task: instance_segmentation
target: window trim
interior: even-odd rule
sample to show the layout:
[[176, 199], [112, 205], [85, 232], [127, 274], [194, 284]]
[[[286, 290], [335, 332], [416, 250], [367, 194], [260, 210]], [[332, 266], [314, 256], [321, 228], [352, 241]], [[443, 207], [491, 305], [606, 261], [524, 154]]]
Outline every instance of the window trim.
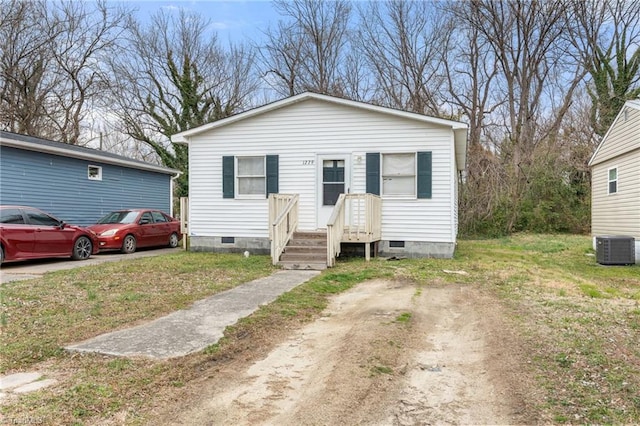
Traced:
[[[380, 153], [380, 197], [392, 199], [417, 199], [418, 195], [418, 152], [414, 151], [409, 151], [407, 152], [386, 152]], [[385, 194], [384, 187], [385, 174], [384, 173], [384, 155], [413, 155], [414, 159], [414, 169], [412, 174], [407, 173], [393, 176], [398, 177], [413, 177], [414, 184], [413, 189], [413, 194]]]
[[[234, 156], [234, 169], [235, 199], [264, 199], [267, 192], [267, 155], [241, 155], [239, 156]], [[239, 161], [244, 158], [262, 158], [263, 164], [263, 175], [239, 175]], [[263, 191], [259, 194], [240, 194], [240, 178], [263, 178]]]
[[[92, 165], [88, 165], [87, 172], [87, 176], [89, 180], [100, 181], [102, 181], [102, 167], [100, 166]], [[97, 170], [97, 175], [92, 175], [91, 171], [93, 169]]]
[[[619, 170], [618, 166], [613, 166], [615, 167], [608, 168], [607, 171], [607, 195], [614, 195], [618, 193], [619, 191], [618, 182], [619, 184]], [[612, 170], [615, 170], [615, 179], [612, 180], [610, 175]], [[614, 183], [615, 181], [615, 191], [611, 191], [611, 184]]]

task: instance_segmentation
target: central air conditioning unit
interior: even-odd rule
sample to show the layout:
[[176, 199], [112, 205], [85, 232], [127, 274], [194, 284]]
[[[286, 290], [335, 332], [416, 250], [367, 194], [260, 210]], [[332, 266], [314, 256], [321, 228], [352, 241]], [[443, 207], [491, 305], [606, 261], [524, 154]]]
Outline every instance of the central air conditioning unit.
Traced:
[[635, 241], [634, 237], [620, 236], [603, 236], [599, 237], [596, 237], [596, 258], [598, 263], [604, 265], [629, 265], [635, 263]]

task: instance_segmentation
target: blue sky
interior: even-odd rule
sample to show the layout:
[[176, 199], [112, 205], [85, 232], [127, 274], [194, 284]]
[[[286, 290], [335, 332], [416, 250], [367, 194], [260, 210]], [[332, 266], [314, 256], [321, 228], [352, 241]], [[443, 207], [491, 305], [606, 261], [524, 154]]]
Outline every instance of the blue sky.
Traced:
[[182, 9], [199, 13], [212, 20], [212, 29], [216, 31], [221, 42], [231, 41], [235, 42], [261, 39], [261, 31], [266, 29], [270, 23], [276, 23], [279, 16], [270, 1], [242, 1], [238, 0], [232, 1], [210, 0], [174, 0], [164, 1], [142, 0], [128, 0], [126, 4], [138, 9], [138, 16], [142, 22], [147, 18], [161, 9], [168, 11]]

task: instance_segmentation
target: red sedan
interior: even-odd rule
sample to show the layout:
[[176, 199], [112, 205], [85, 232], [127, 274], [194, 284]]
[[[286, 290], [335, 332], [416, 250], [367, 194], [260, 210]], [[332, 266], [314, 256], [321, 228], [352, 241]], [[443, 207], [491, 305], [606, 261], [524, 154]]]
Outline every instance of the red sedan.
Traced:
[[0, 206], [0, 262], [55, 257], [71, 257], [76, 260], [84, 260], [98, 252], [98, 241], [96, 235], [88, 229], [68, 224], [36, 208], [20, 206]]
[[87, 227], [98, 235], [99, 245], [100, 250], [119, 250], [124, 253], [133, 253], [138, 248], [160, 246], [178, 247], [179, 242], [180, 222], [162, 211], [145, 209], [130, 209], [111, 212], [98, 220], [97, 224]]

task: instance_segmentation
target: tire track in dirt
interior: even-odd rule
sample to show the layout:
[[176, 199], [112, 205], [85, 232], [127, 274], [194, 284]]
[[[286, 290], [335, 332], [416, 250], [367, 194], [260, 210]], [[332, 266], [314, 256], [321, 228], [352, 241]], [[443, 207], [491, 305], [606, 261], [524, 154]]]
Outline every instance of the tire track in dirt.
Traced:
[[[225, 382], [204, 390], [198, 401], [191, 401], [188, 408], [179, 413], [173, 412], [171, 423], [187, 425], [331, 425], [376, 424], [392, 425], [517, 423], [503, 389], [495, 388], [501, 384], [486, 367], [488, 348], [484, 337], [488, 319], [477, 310], [477, 293], [472, 288], [453, 285], [442, 287], [419, 287], [411, 283], [377, 280], [366, 282], [333, 298], [323, 317], [293, 334], [261, 360], [235, 374], [224, 374]], [[402, 316], [411, 318], [407, 322], [398, 320]]]
[[502, 390], [496, 389], [486, 365], [487, 359], [487, 344], [485, 338], [486, 321], [476, 309], [477, 297], [470, 288], [443, 287], [426, 289], [429, 300], [424, 323], [432, 325], [424, 334], [426, 345], [415, 354], [413, 367], [408, 375], [405, 386], [395, 407], [385, 423], [403, 425], [428, 424], [513, 424], [512, 410], [505, 398]]

